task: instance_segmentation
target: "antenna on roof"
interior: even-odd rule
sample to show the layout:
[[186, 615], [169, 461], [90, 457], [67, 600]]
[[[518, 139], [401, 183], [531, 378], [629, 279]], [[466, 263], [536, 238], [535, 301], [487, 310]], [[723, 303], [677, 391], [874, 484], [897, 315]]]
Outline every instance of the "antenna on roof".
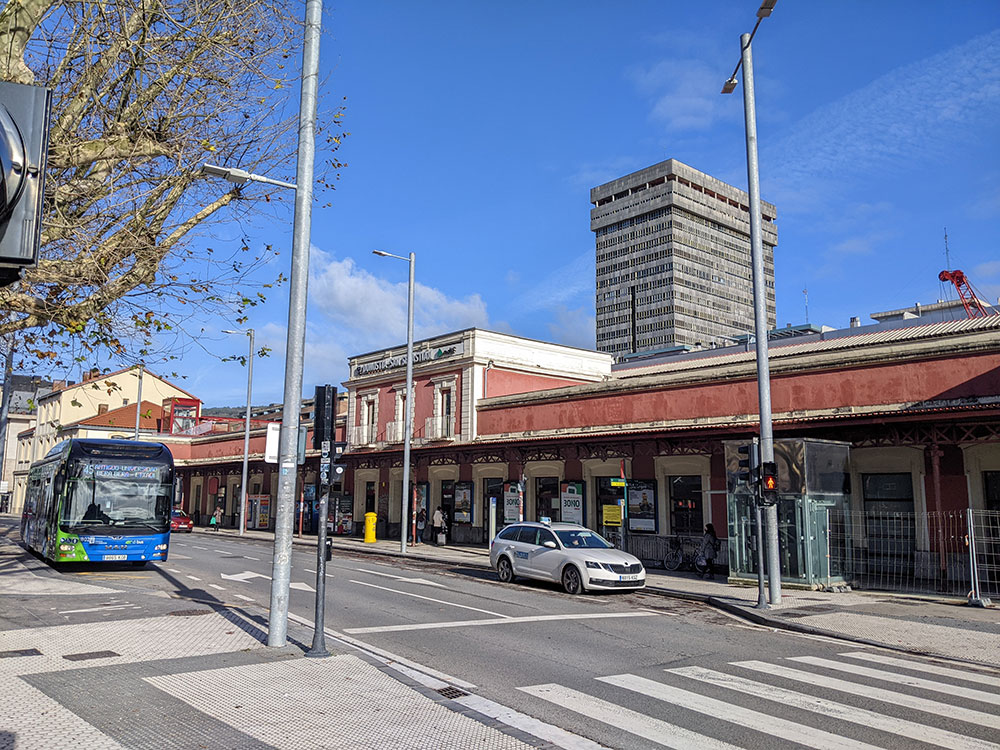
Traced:
[[805, 323], [807, 324], [809, 323], [808, 300], [808, 289], [806, 286], [803, 290], [805, 305]]

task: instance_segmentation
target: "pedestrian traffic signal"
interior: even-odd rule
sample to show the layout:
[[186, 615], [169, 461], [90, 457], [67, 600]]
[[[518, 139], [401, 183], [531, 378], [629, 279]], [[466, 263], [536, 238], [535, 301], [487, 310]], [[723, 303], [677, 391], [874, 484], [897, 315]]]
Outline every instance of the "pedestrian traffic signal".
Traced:
[[759, 443], [756, 438], [749, 444], [738, 446], [737, 450], [740, 457], [738, 463], [739, 467], [737, 475], [739, 482], [753, 486], [758, 482], [760, 462]]
[[6, 286], [18, 280], [22, 269], [37, 263], [40, 242], [43, 198], [43, 187], [47, 158], [51, 90], [41, 87], [0, 81], [0, 286]]
[[765, 504], [771, 505], [776, 503], [778, 499], [778, 479], [777, 466], [775, 462], [765, 462], [761, 464], [760, 475], [761, 501]]

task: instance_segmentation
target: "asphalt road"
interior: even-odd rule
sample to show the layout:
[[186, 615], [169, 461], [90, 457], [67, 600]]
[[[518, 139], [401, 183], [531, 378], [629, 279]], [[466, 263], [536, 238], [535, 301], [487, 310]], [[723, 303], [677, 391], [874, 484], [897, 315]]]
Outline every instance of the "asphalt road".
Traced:
[[[703, 605], [640, 592], [571, 596], [550, 585], [527, 582], [502, 585], [486, 570], [337, 552], [327, 568], [326, 627], [337, 635], [401, 657], [465, 689], [471, 707], [480, 696], [612, 748], [694, 747], [794, 748], [799, 747], [995, 747], [1000, 738], [1000, 672], [928, 660], [755, 626]], [[127, 608], [129, 588], [233, 604], [263, 614], [270, 600], [271, 546], [255, 540], [192, 533], [172, 536], [169, 561], [140, 570], [91, 568], [53, 571], [52, 575], [114, 586], [122, 591], [120, 615]], [[293, 551], [290, 602], [291, 617], [311, 622], [314, 610], [315, 552], [297, 548]], [[98, 618], [108, 612], [81, 612], [61, 617]], [[333, 701], [337, 686], [326, 686]], [[332, 636], [328, 646], [341, 649]]]

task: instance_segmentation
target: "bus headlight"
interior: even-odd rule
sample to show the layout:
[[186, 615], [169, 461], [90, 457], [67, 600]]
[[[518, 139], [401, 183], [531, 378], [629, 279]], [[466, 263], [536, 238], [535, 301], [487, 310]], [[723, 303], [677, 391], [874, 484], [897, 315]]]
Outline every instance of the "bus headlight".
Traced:
[[156, 545], [154, 549], [157, 551], [163, 551], [167, 550], [168, 546], [167, 544], [159, 544], [161, 545]]
[[75, 550], [75, 545], [71, 544], [61, 543], [59, 546], [59, 550], [68, 552]]

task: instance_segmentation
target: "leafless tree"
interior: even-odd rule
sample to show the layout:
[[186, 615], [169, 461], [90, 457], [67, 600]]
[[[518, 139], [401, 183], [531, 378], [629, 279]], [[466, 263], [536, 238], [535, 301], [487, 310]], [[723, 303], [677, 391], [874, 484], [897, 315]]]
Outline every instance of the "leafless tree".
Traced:
[[[210, 246], [210, 225], [221, 220], [250, 225], [279, 201], [291, 199], [259, 186], [244, 190], [199, 176], [200, 165], [208, 160], [293, 181], [300, 24], [293, 12], [299, 5], [275, 0], [9, 0], [0, 12], [0, 76], [9, 81], [49, 86], [54, 92], [40, 262], [16, 284], [0, 291], [0, 334], [17, 334], [22, 352], [55, 362], [71, 357], [83, 362], [101, 355], [127, 360], [147, 356], [168, 337], [179, 335], [191, 313], [224, 312], [237, 323], [281, 276], [251, 284], [257, 270], [270, 259], [271, 248], [253, 249], [248, 239], [235, 251], [217, 254]], [[326, 143], [317, 164], [318, 186], [330, 188], [341, 165], [334, 157], [342, 135], [340, 106], [323, 112], [320, 132]]]

